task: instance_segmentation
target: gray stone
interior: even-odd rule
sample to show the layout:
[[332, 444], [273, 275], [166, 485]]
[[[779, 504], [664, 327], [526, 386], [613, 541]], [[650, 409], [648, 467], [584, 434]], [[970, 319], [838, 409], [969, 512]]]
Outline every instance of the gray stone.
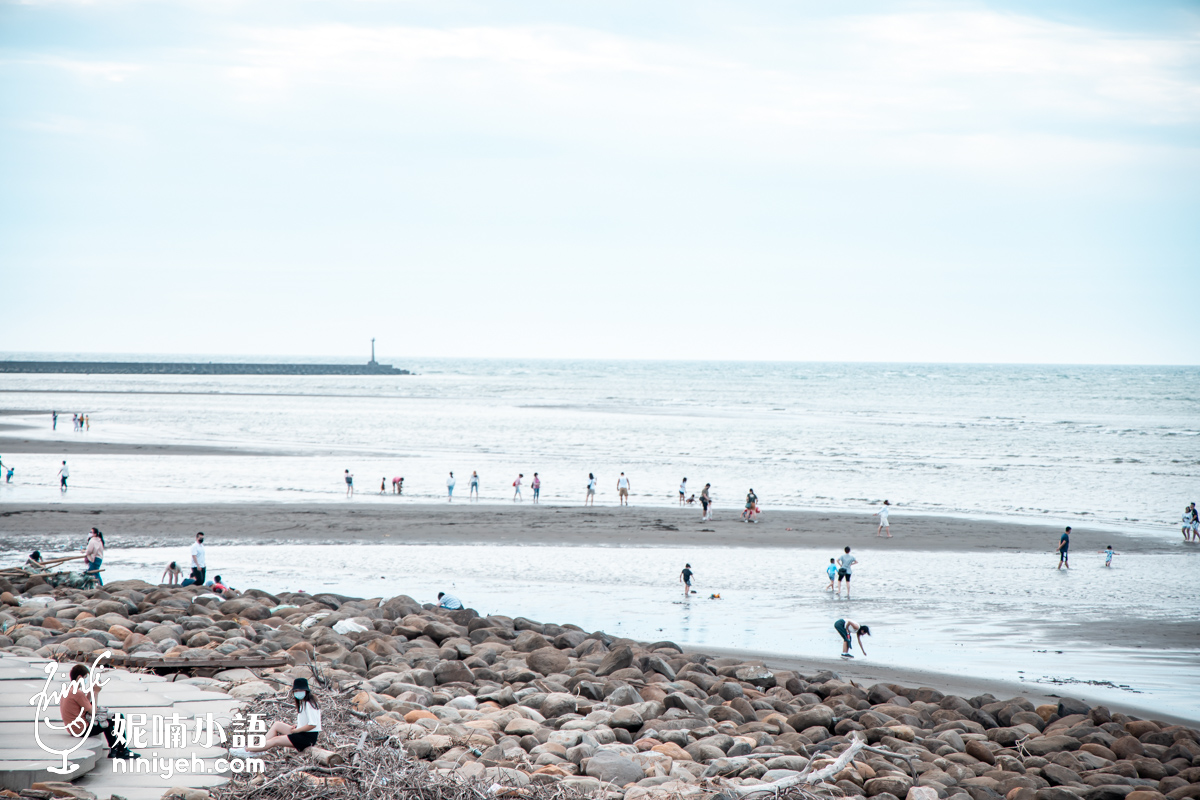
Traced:
[[584, 771], [587, 776], [596, 778], [603, 783], [610, 783], [618, 787], [623, 787], [630, 783], [635, 783], [646, 777], [644, 771], [637, 764], [630, 760], [610, 751], [600, 751], [588, 760]]
[[611, 674], [619, 670], [627, 668], [632, 664], [633, 656], [632, 650], [628, 645], [624, 645], [609, 652], [602, 661], [595, 673], [597, 677], [603, 677]]

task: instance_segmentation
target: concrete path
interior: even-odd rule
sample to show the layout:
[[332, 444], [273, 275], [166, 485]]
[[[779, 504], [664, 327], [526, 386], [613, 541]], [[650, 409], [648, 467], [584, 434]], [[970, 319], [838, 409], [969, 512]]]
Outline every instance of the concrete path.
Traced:
[[[101, 692], [101, 704], [113, 713], [144, 714], [149, 722], [157, 714], [169, 719], [176, 713], [186, 726], [186, 738], [182, 746], [152, 746], [147, 724], [147, 746], [134, 748], [143, 759], [128, 762], [109, 759], [103, 737], [93, 737], [67, 758], [80, 767], [67, 777], [49, 771], [49, 767], [61, 764], [61, 757], [40, 750], [34, 736], [35, 707], [29, 699], [43, 689], [46, 679], [45, 660], [0, 653], [0, 788], [26, 789], [36, 782], [70, 780], [105, 800], [115, 793], [129, 800], [157, 800], [171, 787], [209, 788], [225, 783], [230, 776], [217, 772], [217, 761], [225, 756], [226, 748], [218, 740], [206, 747], [204, 737], [195, 743], [196, 720], [211, 717], [229, 735], [233, 713], [242, 703], [223, 693], [149, 674], [133, 674], [120, 669], [104, 670], [108, 681]], [[40, 730], [41, 740], [50, 748], [68, 749], [79, 742], [62, 731], [52, 731], [43, 725]], [[54, 688], [65, 678], [70, 665], [59, 665]], [[44, 714], [60, 726], [57, 708], [49, 708]]]

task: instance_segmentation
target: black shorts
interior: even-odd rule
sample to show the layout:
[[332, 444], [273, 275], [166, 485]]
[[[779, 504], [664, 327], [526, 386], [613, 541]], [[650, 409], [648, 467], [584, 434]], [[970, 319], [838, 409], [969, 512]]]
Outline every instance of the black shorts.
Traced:
[[303, 732], [286, 734], [289, 740], [297, 751], [303, 751], [309, 747], [315, 745], [318, 739], [318, 732], [314, 731], [307, 731]]
[[700, 501], [703, 508], [707, 509], [709, 505], [709, 499], [701, 496]]
[[839, 568], [837, 576], [838, 581], [845, 580], [848, 582], [851, 580], [851, 573], [843, 568]]

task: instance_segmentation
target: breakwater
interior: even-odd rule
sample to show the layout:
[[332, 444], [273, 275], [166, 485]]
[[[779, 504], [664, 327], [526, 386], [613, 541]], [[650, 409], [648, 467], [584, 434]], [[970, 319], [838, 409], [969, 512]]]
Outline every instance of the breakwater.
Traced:
[[409, 375], [409, 371], [374, 362], [366, 364], [315, 364], [253, 363], [179, 362], [105, 362], [83, 361], [0, 361], [0, 373], [87, 374], [166, 374], [189, 375]]

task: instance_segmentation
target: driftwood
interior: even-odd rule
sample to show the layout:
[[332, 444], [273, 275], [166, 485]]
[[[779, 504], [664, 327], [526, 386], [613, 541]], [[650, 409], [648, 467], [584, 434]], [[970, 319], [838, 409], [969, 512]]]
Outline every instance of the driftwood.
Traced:
[[[723, 793], [737, 798], [762, 793], [777, 793], [781, 790], [797, 787], [814, 785], [825, 781], [843, 770], [859, 752], [866, 748], [866, 741], [856, 731], [852, 736], [853, 740], [848, 748], [836, 757], [833, 763], [815, 772], [810, 772], [816, 761], [815, 756], [800, 774], [770, 783], [746, 786], [730, 786], [723, 789]], [[887, 755], [896, 755], [888, 751]]]
[[345, 758], [338, 753], [314, 746], [310, 746], [305, 752], [309, 753], [318, 764], [325, 767], [336, 767], [345, 764]]

